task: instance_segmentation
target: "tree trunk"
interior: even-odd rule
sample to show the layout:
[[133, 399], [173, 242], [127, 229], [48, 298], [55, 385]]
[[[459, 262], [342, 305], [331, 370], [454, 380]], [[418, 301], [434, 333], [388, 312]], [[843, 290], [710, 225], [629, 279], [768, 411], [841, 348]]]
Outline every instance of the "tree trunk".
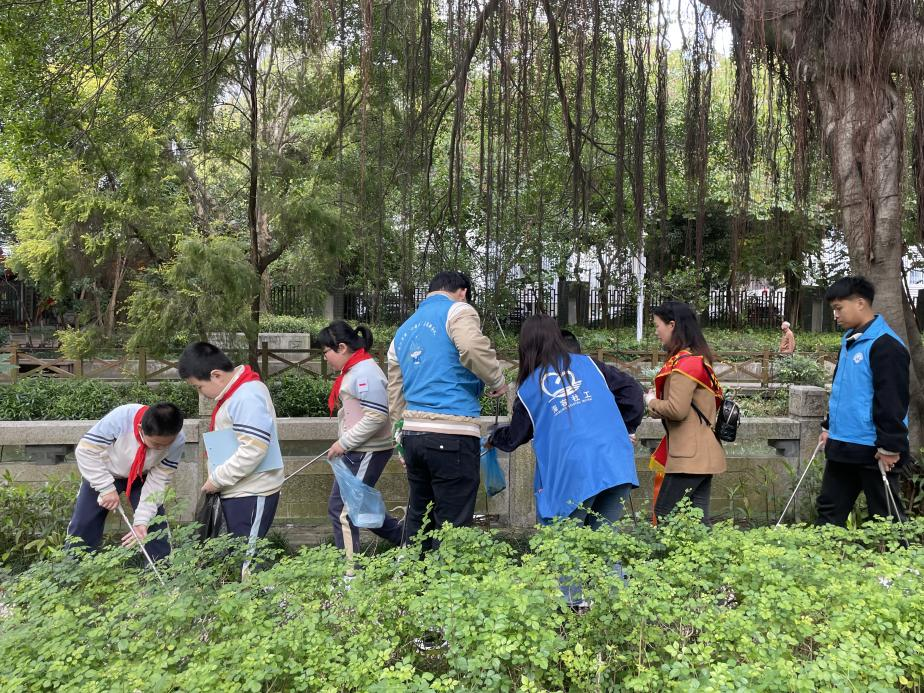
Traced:
[[[260, 254], [258, 220], [259, 156], [258, 105], [258, 63], [257, 28], [251, 3], [245, 0], [244, 7], [247, 19], [246, 36], [246, 91], [249, 109], [249, 155], [248, 217], [251, 263], [256, 273], [260, 274]], [[248, 362], [251, 367], [258, 371], [258, 338], [259, 328], [257, 327], [252, 335], [248, 335]], [[251, 305], [251, 317], [255, 325], [259, 326], [260, 310], [260, 296], [258, 293]]]
[[824, 137], [831, 158], [832, 172], [838, 191], [844, 228], [852, 271], [868, 277], [876, 288], [875, 308], [905, 342], [911, 352], [911, 434], [913, 451], [922, 440], [922, 415], [924, 411], [924, 393], [921, 386], [924, 369], [924, 350], [912, 307], [903, 286], [902, 260], [903, 256], [901, 186], [903, 139], [905, 116], [903, 99], [892, 84], [884, 80], [873, 85], [873, 91], [858, 78], [828, 76], [815, 87], [821, 113]]
[[104, 335], [107, 339], [111, 339], [114, 333], [118, 308], [119, 293], [126, 273], [128, 258], [126, 254], [120, 253], [116, 257], [114, 269], [113, 286], [110, 300], [107, 308]]

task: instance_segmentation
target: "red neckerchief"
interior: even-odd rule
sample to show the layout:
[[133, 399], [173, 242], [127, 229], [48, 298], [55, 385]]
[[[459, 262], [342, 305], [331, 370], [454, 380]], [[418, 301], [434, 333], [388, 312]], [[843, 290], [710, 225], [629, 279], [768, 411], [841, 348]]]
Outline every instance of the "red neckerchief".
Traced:
[[230, 399], [237, 389], [246, 383], [256, 381], [260, 381], [260, 376], [249, 366], [244, 366], [240, 375], [235, 381], [227, 390], [224, 395], [218, 398], [216, 405], [211, 415], [209, 431], [213, 431], [215, 427], [216, 416], [223, 403]]
[[349, 370], [358, 363], [373, 358], [363, 347], [354, 352], [345, 364], [340, 373], [334, 382], [329, 395], [328, 402], [330, 414], [332, 416], [337, 406], [340, 391], [343, 379]]
[[126, 487], [126, 496], [130, 499], [131, 489], [133, 482], [142, 475], [146, 456], [148, 448], [144, 442], [141, 433], [141, 420], [144, 414], [149, 408], [148, 406], [142, 406], [135, 414], [133, 420], [133, 434], [138, 444], [138, 448], [131, 466], [128, 477]]

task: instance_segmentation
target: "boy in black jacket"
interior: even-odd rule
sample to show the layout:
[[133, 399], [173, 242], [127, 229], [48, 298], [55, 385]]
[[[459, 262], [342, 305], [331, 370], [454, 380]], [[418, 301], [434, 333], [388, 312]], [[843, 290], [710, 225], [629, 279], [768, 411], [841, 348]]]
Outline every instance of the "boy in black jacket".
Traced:
[[[825, 447], [826, 464], [820, 493], [817, 500], [818, 524], [844, 525], [861, 490], [865, 493], [870, 515], [905, 518], [898, 487], [898, 471], [909, 459], [908, 421], [909, 395], [909, 352], [898, 336], [872, 308], [875, 291], [873, 285], [863, 277], [845, 277], [834, 283], [825, 294], [839, 324], [846, 328], [833, 381], [828, 413], [819, 440]], [[882, 480], [884, 470], [897, 507], [892, 506]]]

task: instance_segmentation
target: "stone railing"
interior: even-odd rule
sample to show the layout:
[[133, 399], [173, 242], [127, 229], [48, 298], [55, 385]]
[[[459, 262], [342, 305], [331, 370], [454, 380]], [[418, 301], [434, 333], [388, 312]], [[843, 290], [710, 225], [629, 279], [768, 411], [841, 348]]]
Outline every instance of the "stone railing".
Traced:
[[[760, 523], [776, 518], [793, 488], [794, 479], [815, 446], [827, 396], [821, 388], [795, 386], [790, 391], [789, 417], [747, 418], [742, 421], [737, 442], [726, 446], [730, 470], [714, 479], [712, 511], [717, 516], [746, 516]], [[93, 425], [92, 421], [5, 422], [0, 422], [0, 471], [8, 471], [16, 482], [36, 484], [54, 477], [78, 472], [72, 456], [75, 443]], [[534, 523], [533, 472], [535, 460], [529, 444], [509, 455], [501, 453], [499, 459], [508, 479], [508, 488], [493, 498], [479, 497], [478, 510], [500, 526], [527, 527]], [[277, 525], [323, 525], [326, 521], [326, 507], [332, 481], [330, 466], [320, 461], [286, 482], [277, 516]], [[291, 473], [330, 445], [336, 436], [336, 421], [329, 418], [280, 418], [277, 424], [287, 472]], [[205, 417], [185, 421], [186, 453], [174, 483], [181, 510], [181, 519], [190, 519], [206, 473], [201, 437], [209, 425]], [[640, 512], [650, 499], [652, 473], [648, 469], [648, 458], [663, 433], [660, 422], [647, 418], [638, 430], [637, 463], [641, 487], [633, 493], [632, 506]], [[389, 508], [407, 505], [407, 487], [402, 466], [394, 459], [388, 466], [379, 484]], [[485, 429], [494, 419], [486, 417], [482, 422]]]

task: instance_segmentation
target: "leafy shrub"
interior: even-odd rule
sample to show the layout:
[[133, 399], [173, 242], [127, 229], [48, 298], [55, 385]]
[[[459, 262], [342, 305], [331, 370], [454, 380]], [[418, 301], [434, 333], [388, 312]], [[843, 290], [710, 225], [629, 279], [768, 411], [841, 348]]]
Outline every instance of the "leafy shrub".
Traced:
[[[243, 582], [231, 581], [244, 544], [224, 537], [198, 546], [184, 527], [174, 533], [175, 548], [161, 587], [150, 573], [124, 567], [131, 552], [116, 546], [76, 562], [55, 557], [6, 582], [0, 595], [7, 611], [0, 611], [0, 685], [1, 689], [329, 691], [686, 690], [912, 690], [924, 681], [924, 591], [920, 590], [924, 523], [919, 519], [905, 527], [914, 540], [909, 549], [899, 547], [894, 526], [883, 522], [858, 531], [794, 527], [739, 532], [726, 523], [707, 530], [689, 510], [652, 529], [595, 532], [566, 523], [540, 529], [522, 556], [491, 534], [470, 527], [441, 529], [442, 548], [420, 560], [415, 546], [358, 559], [363, 569], [345, 586], [343, 556], [329, 546], [306, 549]], [[590, 610], [578, 615], [563, 606], [557, 575], [579, 575]], [[631, 577], [626, 584], [611, 569], [619, 559]]]
[[0, 564], [16, 569], [21, 568], [37, 560], [51, 556], [55, 548], [62, 547], [79, 480], [76, 476], [47, 482], [39, 486], [29, 486], [15, 483], [7, 470], [0, 479]]
[[687, 261], [684, 266], [667, 273], [662, 277], [648, 277], [649, 291], [658, 291], [665, 300], [674, 300], [689, 303], [699, 313], [705, 310], [709, 305], [708, 289], [704, 287], [702, 270], [694, 266], [691, 261]]
[[743, 416], [750, 417], [771, 417], [786, 416], [789, 410], [788, 389], [778, 389], [770, 391], [743, 392], [739, 391], [733, 395], [741, 410]]
[[[171, 401], [179, 407], [187, 418], [198, 417], [198, 395], [189, 384], [178, 381], [164, 381], [152, 388], [140, 383], [110, 383], [99, 380], [30, 377], [13, 384], [0, 386], [0, 420], [17, 421], [99, 419], [115, 407], [127, 403], [153, 404], [160, 401]], [[278, 377], [271, 378], [268, 383], [278, 417], [329, 417], [327, 401], [332, 381], [308, 374], [290, 371]], [[496, 401], [484, 395], [482, 399], [482, 410], [485, 416], [494, 416]], [[507, 413], [506, 398], [500, 398], [501, 416]]]
[[293, 333], [316, 334], [321, 329], [329, 323], [322, 318], [308, 318], [297, 316], [267, 314], [263, 313], [260, 319], [260, 332], [265, 333]]
[[54, 333], [59, 343], [59, 351], [64, 358], [75, 360], [91, 358], [97, 353], [102, 343], [102, 336], [97, 328], [83, 328], [67, 327]]
[[787, 357], [778, 357], [773, 364], [774, 379], [781, 383], [805, 385], [824, 386], [826, 379], [826, 374], [822, 365], [814, 358], [801, 355], [795, 355]]
[[290, 372], [269, 380], [268, 385], [277, 415], [281, 417], [298, 417], [311, 416], [318, 417], [330, 415], [327, 402], [332, 382], [314, 376]]
[[[260, 322], [260, 332], [267, 333], [279, 332], [286, 333], [301, 333], [315, 335], [331, 322], [323, 318], [308, 318], [297, 316], [262, 314]], [[376, 350], [380, 348], [386, 349], [390, 343], [398, 326], [380, 324], [382, 325], [368, 325], [373, 332], [373, 345]], [[355, 321], [347, 321], [355, 327], [359, 323]]]
[[22, 421], [43, 420], [99, 419], [118, 405], [133, 402], [151, 404], [161, 401], [170, 401], [178, 405], [187, 417], [196, 417], [198, 412], [198, 396], [192, 387], [182, 382], [163, 382], [152, 388], [140, 383], [127, 383], [111, 384], [104, 381], [87, 379], [68, 379], [29, 377], [14, 384], [0, 386], [0, 419]]

